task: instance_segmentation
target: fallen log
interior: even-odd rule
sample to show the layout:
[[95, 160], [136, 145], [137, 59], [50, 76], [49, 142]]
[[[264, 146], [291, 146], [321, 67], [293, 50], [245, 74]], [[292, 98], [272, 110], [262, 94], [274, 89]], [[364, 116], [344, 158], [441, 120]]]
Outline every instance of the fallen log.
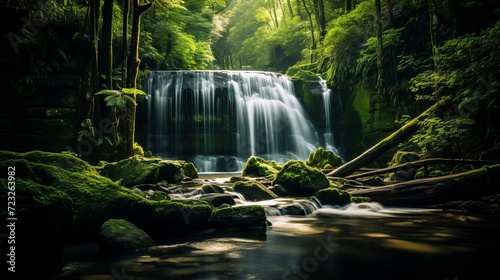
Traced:
[[467, 200], [481, 197], [482, 196], [496, 194], [500, 193], [500, 187], [498, 183], [500, 178], [500, 164], [485, 166], [469, 171], [455, 174], [429, 178], [417, 179], [411, 181], [403, 182], [381, 187], [373, 187], [366, 189], [349, 191], [350, 195], [368, 197], [372, 200], [380, 203], [386, 206], [403, 206], [414, 207], [431, 206], [444, 203], [455, 200]]
[[[475, 166], [480, 166], [489, 165], [500, 164], [500, 162], [492, 161], [478, 160], [464, 159], [442, 158], [428, 158], [420, 160], [409, 162], [393, 166], [378, 169], [360, 173], [350, 175], [345, 177], [345, 179], [353, 180], [365, 177], [394, 172], [398, 170], [403, 170], [418, 169], [422, 167], [426, 167], [430, 165], [439, 164], [458, 164], [456, 165], [465, 164], [469, 164]], [[425, 173], [426, 177], [429, 175]]]
[[329, 173], [326, 175], [332, 177], [345, 177], [355, 172], [383, 154], [387, 151], [396, 146], [419, 129], [420, 122], [426, 118], [434, 112], [448, 104], [451, 100], [451, 97], [446, 97], [437, 102], [425, 111], [390, 135], [373, 146], [357, 157]]

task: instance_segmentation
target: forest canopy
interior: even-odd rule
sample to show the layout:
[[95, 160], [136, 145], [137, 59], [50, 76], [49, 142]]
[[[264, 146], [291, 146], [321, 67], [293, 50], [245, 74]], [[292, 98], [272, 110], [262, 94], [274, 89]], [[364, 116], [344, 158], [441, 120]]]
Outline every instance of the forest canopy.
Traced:
[[[99, 108], [107, 105], [94, 94], [103, 90], [119, 90], [123, 97], [142, 98], [121, 89], [143, 88], [143, 79], [150, 70], [204, 69], [265, 70], [286, 73], [291, 76], [305, 72], [323, 77], [330, 87], [347, 99], [351, 92], [362, 84], [373, 89], [369, 97], [372, 101], [382, 102], [387, 111], [393, 112], [400, 124], [417, 115], [434, 102], [445, 96], [452, 96], [453, 106], [444, 114], [433, 116], [424, 122], [420, 131], [400, 147], [415, 150], [422, 155], [449, 155], [478, 158], [497, 155], [500, 142], [498, 138], [498, 108], [500, 24], [500, 3], [495, 0], [157, 0], [25, 0], [21, 1], [1, 0], [0, 5], [7, 20], [3, 28], [2, 63], [11, 70], [3, 75], [3, 84], [11, 91], [24, 96], [34, 94], [54, 73], [69, 72], [82, 76], [82, 91], [87, 107], [86, 125], [91, 127], [109, 112]], [[116, 145], [121, 141], [126, 142], [125, 154], [132, 152], [133, 141], [125, 141], [132, 132], [124, 128], [111, 144]]]

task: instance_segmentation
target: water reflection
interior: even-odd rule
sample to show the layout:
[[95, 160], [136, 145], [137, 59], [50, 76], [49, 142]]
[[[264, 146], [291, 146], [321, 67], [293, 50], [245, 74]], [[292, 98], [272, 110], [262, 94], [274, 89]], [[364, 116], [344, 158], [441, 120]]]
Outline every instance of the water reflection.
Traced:
[[[268, 216], [269, 221], [273, 224], [264, 232], [206, 232], [164, 241], [149, 250], [119, 258], [78, 260], [78, 255], [69, 260], [64, 272], [55, 279], [203, 279], [350, 279], [477, 279], [482, 275], [495, 272], [498, 261], [500, 224], [498, 216], [466, 215], [459, 213], [438, 211], [426, 209], [409, 209], [387, 208], [380, 205], [353, 205], [343, 208], [322, 208], [307, 216]], [[124, 278], [123, 271], [130, 277]], [[122, 278], [116, 278], [116, 272]]]

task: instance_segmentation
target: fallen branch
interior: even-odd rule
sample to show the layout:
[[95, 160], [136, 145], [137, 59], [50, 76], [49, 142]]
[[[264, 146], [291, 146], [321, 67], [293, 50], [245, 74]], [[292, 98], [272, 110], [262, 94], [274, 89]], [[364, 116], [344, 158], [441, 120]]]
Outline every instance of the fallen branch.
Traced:
[[[398, 170], [405, 170], [416, 169], [430, 165], [437, 164], [445, 164], [449, 163], [456, 164], [470, 164], [475, 166], [479, 166], [499, 164], [500, 162], [493, 161], [477, 160], [462, 159], [442, 158], [429, 158], [416, 161], [403, 163], [398, 165], [392, 166], [385, 168], [378, 169], [356, 174], [354, 174], [344, 177], [347, 179], [356, 179], [375, 175], [384, 174], [394, 172]], [[429, 176], [426, 172], [425, 177]]]
[[429, 178], [417, 179], [411, 181], [403, 182], [381, 187], [372, 187], [368, 189], [349, 191], [351, 195], [368, 197], [372, 200], [387, 206], [429, 206], [455, 200], [469, 199], [487, 195], [500, 193], [500, 188], [497, 183], [500, 178], [500, 164], [487, 166], [469, 171], [455, 174]]
[[327, 175], [331, 177], [345, 177], [355, 172], [383, 154], [387, 151], [396, 146], [401, 142], [419, 129], [420, 122], [437, 110], [449, 103], [451, 99], [449, 96], [436, 103], [421, 114], [381, 141], [357, 157], [329, 173]]

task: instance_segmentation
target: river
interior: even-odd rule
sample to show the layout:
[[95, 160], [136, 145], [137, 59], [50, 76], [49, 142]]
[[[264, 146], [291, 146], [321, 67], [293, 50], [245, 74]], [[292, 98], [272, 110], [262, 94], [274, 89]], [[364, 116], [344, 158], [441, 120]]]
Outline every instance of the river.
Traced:
[[298, 202], [303, 205], [311, 205], [306, 197], [298, 199], [258, 202], [268, 209], [268, 219], [271, 224], [266, 230], [242, 232], [209, 230], [166, 240], [158, 241], [154, 247], [131, 255], [108, 258], [96, 257], [97, 243], [73, 245], [66, 247], [63, 272], [55, 278], [59, 280], [76, 279], [84, 280], [117, 279], [140, 280], [167, 279], [199, 280], [219, 279], [357, 279], [477, 279], [496, 274], [500, 258], [498, 254], [500, 247], [500, 215], [464, 213], [450, 210], [418, 209], [387, 207], [374, 202], [348, 205], [344, 207], [319, 206], [306, 215], [281, 215], [271, 210], [273, 204]]

